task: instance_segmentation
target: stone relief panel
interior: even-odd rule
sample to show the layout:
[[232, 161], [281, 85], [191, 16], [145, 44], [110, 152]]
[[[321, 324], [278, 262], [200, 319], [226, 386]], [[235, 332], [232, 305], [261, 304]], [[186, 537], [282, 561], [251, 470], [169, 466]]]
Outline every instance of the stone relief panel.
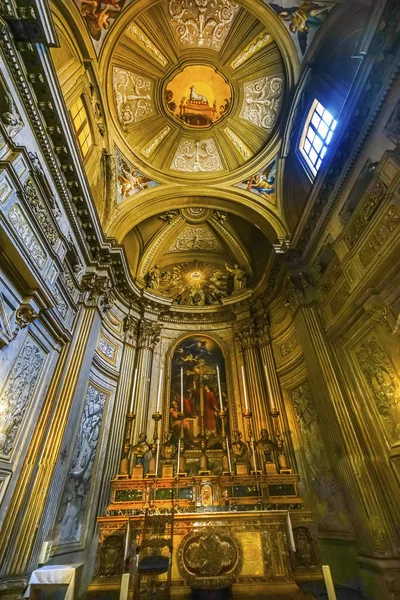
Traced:
[[177, 236], [174, 242], [167, 251], [173, 253], [177, 252], [194, 251], [192, 250], [214, 252], [222, 250], [222, 247], [215, 235], [211, 232], [209, 228], [205, 226], [201, 226], [197, 227], [187, 227]]
[[355, 351], [356, 358], [370, 393], [374, 401], [377, 416], [380, 423], [390, 444], [394, 444], [400, 442], [400, 383], [392, 364], [383, 347], [375, 336], [372, 335], [359, 344]]
[[243, 101], [240, 114], [239, 116], [253, 124], [270, 132], [277, 121], [278, 112], [281, 104], [283, 93], [283, 81], [281, 77], [263, 77], [243, 84]]
[[200, 141], [196, 141], [191, 139], [182, 139], [179, 144], [170, 168], [173, 170], [187, 172], [213, 172], [222, 170], [222, 164], [214, 140], [210, 139]]
[[150, 79], [126, 70], [114, 66], [113, 73], [113, 80], [115, 99], [118, 117], [123, 126], [136, 123], [154, 114], [154, 108], [152, 100], [152, 83]]
[[118, 351], [118, 347], [109, 340], [106, 336], [101, 333], [98, 341], [97, 350], [100, 354], [105, 359], [112, 364], [116, 363]]
[[47, 256], [38, 240], [26, 219], [19, 206], [16, 203], [10, 210], [8, 214], [10, 222], [18, 235], [20, 240], [26, 248], [32, 260], [35, 262], [39, 269], [43, 269], [46, 262]]
[[297, 338], [295, 333], [293, 333], [290, 337], [281, 344], [279, 346], [279, 350], [282, 357], [285, 357], [292, 353], [294, 349], [298, 346], [298, 343]]
[[108, 398], [108, 394], [99, 389], [94, 384], [89, 383], [86, 394], [82, 417], [70, 466], [63, 492], [59, 509], [57, 514], [54, 539], [60, 543], [77, 542], [81, 539], [85, 513], [88, 500], [96, 455], [100, 438], [102, 422], [104, 417], [105, 406]]
[[2, 399], [2, 410], [0, 413], [0, 455], [7, 459], [11, 455], [17, 435], [29, 405], [33, 398], [36, 386], [44, 365], [45, 359], [45, 352], [32, 337], [28, 335], [10, 372], [1, 395]]
[[307, 468], [308, 478], [313, 487], [316, 503], [315, 508], [318, 519], [318, 526], [320, 531], [333, 537], [346, 538], [352, 538], [353, 534], [339, 485], [337, 482], [324, 445], [316, 408], [308, 382], [304, 382], [290, 391], [291, 399], [300, 437], [300, 446]]
[[168, 0], [168, 11], [173, 32], [178, 43], [183, 48], [202, 47], [219, 51], [230, 29], [235, 16], [239, 10], [239, 5], [229, 0], [204, 0], [201, 2], [191, 2], [191, 0]]

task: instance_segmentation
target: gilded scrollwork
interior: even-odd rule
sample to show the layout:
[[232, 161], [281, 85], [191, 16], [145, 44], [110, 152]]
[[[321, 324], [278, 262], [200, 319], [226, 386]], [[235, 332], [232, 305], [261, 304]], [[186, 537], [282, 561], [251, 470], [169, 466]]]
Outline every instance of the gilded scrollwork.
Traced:
[[240, 113], [240, 117], [259, 127], [264, 129], [270, 132], [277, 121], [278, 114], [281, 103], [283, 91], [283, 80], [279, 77], [263, 77], [256, 80], [244, 83], [243, 88], [244, 97]]

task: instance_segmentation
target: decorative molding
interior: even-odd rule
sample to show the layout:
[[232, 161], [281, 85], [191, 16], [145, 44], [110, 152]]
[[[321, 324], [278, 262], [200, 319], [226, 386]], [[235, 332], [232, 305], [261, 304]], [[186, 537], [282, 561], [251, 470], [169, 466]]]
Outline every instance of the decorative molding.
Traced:
[[280, 353], [282, 357], [285, 357], [292, 353], [294, 349], [298, 346], [298, 341], [295, 333], [292, 333], [289, 338], [282, 343], [278, 346]]
[[43, 367], [45, 359], [45, 351], [28, 335], [9, 374], [1, 395], [3, 409], [0, 413], [0, 454], [7, 460], [10, 456], [22, 422], [28, 407], [33, 397], [37, 383]]
[[391, 205], [384, 216], [382, 217], [374, 231], [367, 241], [362, 247], [358, 255], [361, 263], [364, 268], [367, 268], [368, 266], [377, 255], [380, 248], [385, 245], [388, 239], [394, 230], [396, 230], [400, 222], [400, 215], [399, 211], [395, 205]]
[[125, 333], [125, 337], [126, 341], [133, 345], [136, 345], [138, 335], [139, 331], [139, 320], [131, 315], [127, 315], [124, 320], [123, 325], [123, 329]]
[[168, 61], [162, 53], [151, 41], [135, 23], [131, 23], [128, 27], [125, 32], [128, 36], [132, 39], [141, 47], [160, 64], [164, 67], [167, 65]]
[[97, 347], [96, 349], [101, 356], [110, 363], [114, 365], [117, 360], [118, 351], [118, 347], [113, 343], [101, 332], [99, 336]]
[[215, 172], [223, 169], [221, 161], [213, 138], [205, 140], [181, 139], [170, 167], [173, 170], [192, 173], [199, 172]]
[[0, 182], [0, 203], [4, 203], [10, 195], [12, 193], [13, 189], [9, 183], [4, 177]]
[[57, 286], [58, 285], [54, 285], [52, 288], [52, 293], [55, 300], [56, 306], [58, 311], [63, 319], [64, 320], [66, 319], [68, 312], [68, 306], [60, 291]]
[[342, 283], [334, 297], [330, 303], [330, 308], [333, 316], [336, 316], [344, 306], [350, 296], [350, 285], [347, 280]]
[[283, 81], [281, 77], [263, 77], [243, 84], [243, 101], [240, 114], [239, 116], [253, 124], [270, 132], [276, 123], [283, 93]]
[[382, 202], [385, 196], [387, 188], [380, 179], [374, 187], [372, 191], [362, 203], [361, 207], [357, 214], [356, 218], [350, 225], [345, 239], [349, 247], [353, 248], [361, 237], [376, 211], [378, 207]]
[[251, 158], [252, 154], [250, 150], [234, 131], [228, 127], [224, 127], [224, 131], [232, 143], [243, 159], [247, 160]]
[[266, 30], [253, 38], [252, 40], [241, 52], [230, 64], [231, 68], [235, 70], [239, 67], [246, 61], [259, 51], [265, 47], [273, 41], [272, 37]]
[[201, 47], [208, 48], [219, 51], [229, 31], [235, 16], [239, 10], [239, 5], [229, 0], [203, 0], [200, 2], [191, 2], [191, 0], [168, 0], [168, 10], [170, 17], [170, 22], [177, 41], [180, 46], [184, 48]]
[[9, 137], [12, 138], [18, 134], [24, 126], [23, 121], [17, 108], [12, 95], [2, 75], [0, 75], [0, 117], [2, 122]]
[[168, 135], [171, 130], [171, 127], [167, 125], [151, 140], [149, 144], [148, 144], [141, 150], [141, 154], [147, 158], [149, 158], [151, 155], [164, 139]]
[[125, 127], [132, 123], [136, 123], [150, 116], [154, 113], [154, 109], [151, 96], [152, 90], [152, 85], [151, 80], [142, 76], [126, 70], [115, 67], [113, 69], [113, 84], [117, 111], [120, 122]]
[[29, 255], [41, 271], [46, 264], [47, 256], [38, 239], [33, 232], [18, 204], [14, 204], [8, 214], [9, 220], [18, 235], [20, 240], [26, 248]]
[[24, 185], [24, 196], [38, 221], [42, 231], [49, 244], [54, 248], [59, 240], [55, 227], [52, 223], [44, 203], [40, 198], [35, 185], [31, 177], [28, 178]]
[[256, 325], [253, 320], [246, 320], [235, 324], [234, 328], [235, 338], [240, 345], [242, 350], [256, 347], [258, 343], [258, 331]]

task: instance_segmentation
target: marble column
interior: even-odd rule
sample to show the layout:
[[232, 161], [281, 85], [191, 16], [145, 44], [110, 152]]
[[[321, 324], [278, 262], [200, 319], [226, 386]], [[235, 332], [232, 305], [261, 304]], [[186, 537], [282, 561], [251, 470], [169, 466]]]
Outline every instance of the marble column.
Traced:
[[[290, 467], [295, 469], [296, 464], [294, 451], [286, 411], [283, 400], [281, 387], [277, 372], [275, 359], [273, 351], [267, 314], [263, 314], [257, 320], [257, 338], [262, 366], [262, 372], [268, 396], [268, 406], [270, 413], [279, 412], [276, 422], [283, 437], [283, 441], [284, 445], [283, 449]], [[275, 431], [271, 431], [271, 436], [273, 440], [275, 436]]]
[[[239, 343], [242, 351], [250, 408], [253, 415], [253, 433], [256, 441], [260, 438], [260, 433], [261, 429], [266, 428], [271, 432], [271, 422], [267, 402], [267, 395], [264, 387], [262, 369], [258, 349], [257, 333], [255, 324], [250, 318], [238, 324], [235, 329], [236, 339]], [[245, 409], [243, 404], [242, 409]]]
[[153, 360], [153, 350], [160, 338], [161, 326], [148, 320], [141, 319], [139, 327], [136, 366], [138, 369], [137, 389], [135, 407], [134, 411], [136, 415], [133, 431], [133, 443], [135, 443], [140, 433], [149, 431], [149, 422], [152, 423], [151, 417], [148, 413], [149, 409], [149, 402], [151, 377]]

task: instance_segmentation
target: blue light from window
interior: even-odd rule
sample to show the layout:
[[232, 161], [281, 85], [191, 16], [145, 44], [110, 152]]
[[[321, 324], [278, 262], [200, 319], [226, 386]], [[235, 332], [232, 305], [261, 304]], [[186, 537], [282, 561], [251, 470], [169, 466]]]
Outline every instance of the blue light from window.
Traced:
[[336, 127], [337, 122], [329, 111], [323, 107], [320, 102], [315, 101], [313, 105], [311, 114], [307, 120], [305, 131], [306, 135], [303, 134], [301, 146], [300, 148], [308, 163], [314, 176], [315, 176], [319, 169], [328, 147], [331, 141], [333, 133]]

